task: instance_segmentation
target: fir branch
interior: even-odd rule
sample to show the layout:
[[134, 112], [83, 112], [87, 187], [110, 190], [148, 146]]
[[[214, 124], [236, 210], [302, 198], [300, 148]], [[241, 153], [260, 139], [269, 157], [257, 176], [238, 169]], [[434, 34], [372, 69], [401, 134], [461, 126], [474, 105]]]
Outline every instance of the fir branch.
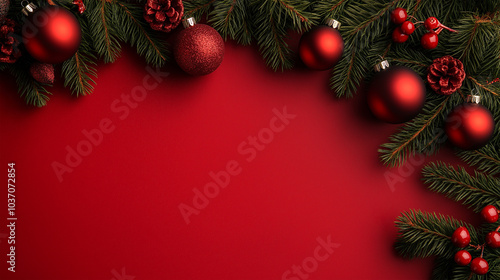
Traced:
[[203, 14], [207, 14], [215, 0], [193, 0], [189, 1], [185, 1], [183, 2], [185, 10], [184, 15], [185, 18], [191, 17], [195, 17], [195, 18], [198, 22], [201, 18]]
[[478, 169], [491, 175], [495, 175], [500, 174], [500, 152], [499, 148], [491, 143], [477, 150], [465, 151], [460, 151], [458, 154], [462, 159], [470, 165], [477, 166]]
[[241, 0], [224, 0], [222, 1], [218, 1], [214, 3], [214, 8], [210, 14], [210, 22], [215, 29], [220, 33], [225, 40], [229, 38], [236, 40], [239, 44], [247, 45], [251, 43], [252, 37], [250, 26], [250, 14], [253, 8], [249, 5], [249, 1]]
[[90, 30], [94, 43], [94, 49], [98, 54], [99, 56], [103, 58], [105, 63], [113, 62], [119, 57], [121, 48], [118, 38], [117, 23], [113, 21], [113, 3], [111, 3], [107, 0], [90, 0], [86, 2], [87, 7], [86, 13], [89, 21], [93, 26]]
[[120, 38], [125, 42], [129, 43], [137, 49], [137, 53], [145, 58], [147, 63], [159, 67], [163, 66], [168, 59], [168, 52], [165, 45], [157, 34], [147, 26], [147, 25], [142, 19], [142, 8], [136, 5], [119, 2], [117, 2], [114, 14], [120, 27]]
[[73, 93], [77, 95], [86, 95], [92, 93], [95, 84], [96, 84], [92, 77], [97, 77], [96, 67], [96, 58], [91, 49], [92, 41], [87, 21], [78, 18], [82, 29], [82, 40], [79, 49], [72, 58], [65, 61], [62, 65], [62, 75], [64, 78], [64, 86], [67, 87], [69, 86]]
[[26, 69], [27, 65], [22, 65], [21, 66], [22, 62], [18, 62], [9, 69], [11, 73], [15, 78], [18, 86], [18, 91], [21, 97], [24, 97], [26, 103], [38, 107], [44, 107], [49, 99], [48, 95], [52, 94], [44, 87], [49, 85], [45, 85], [38, 82], [32, 77]]
[[479, 82], [474, 78], [468, 75], [466, 77], [476, 85], [480, 87], [482, 89], [498, 97], [500, 97], [500, 93], [496, 92], [486, 85]]
[[395, 222], [399, 233], [395, 246], [396, 251], [402, 256], [408, 258], [414, 258], [418, 257], [423, 258], [434, 255], [442, 257], [449, 258], [454, 255], [455, 249], [451, 241], [451, 236], [457, 227], [464, 226], [469, 230], [472, 244], [479, 244], [478, 234], [474, 227], [461, 221], [456, 220], [451, 217], [446, 217], [440, 214], [430, 213], [425, 213], [419, 210], [412, 210], [402, 213]]
[[414, 155], [417, 153], [425, 153], [429, 155], [435, 153], [438, 149], [441, 141], [438, 141], [440, 136], [444, 136], [444, 131], [438, 128], [442, 127], [445, 118], [448, 112], [457, 104], [462, 101], [455, 95], [443, 97], [439, 96], [427, 101], [421, 114], [411, 121], [406, 123], [400, 130], [389, 138], [390, 142], [381, 145], [379, 152], [381, 153], [380, 157], [383, 163], [390, 166], [402, 165], [410, 155]]
[[351, 47], [352, 48], [344, 49], [344, 53], [342, 58], [338, 64], [334, 68], [330, 80], [330, 87], [334, 90], [337, 97], [353, 97], [354, 93], [356, 93], [363, 79], [363, 73], [367, 70], [364, 66], [365, 64], [363, 60], [366, 56], [357, 54], [356, 49]]
[[477, 172], [472, 176], [466, 172], [464, 168], [460, 167], [456, 168], [439, 162], [437, 163], [432, 163], [424, 167], [422, 171], [425, 183], [429, 185], [428, 188], [433, 191], [440, 193], [467, 206], [476, 212], [480, 212], [484, 206], [491, 204], [500, 207], [500, 179], [494, 177], [486, 174]]

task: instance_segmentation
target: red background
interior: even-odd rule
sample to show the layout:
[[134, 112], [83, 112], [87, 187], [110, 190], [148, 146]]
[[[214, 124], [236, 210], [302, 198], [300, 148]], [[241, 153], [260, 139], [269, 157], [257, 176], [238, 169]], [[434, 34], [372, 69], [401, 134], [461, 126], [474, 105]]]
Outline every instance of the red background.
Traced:
[[[0, 76], [1, 156], [6, 182], [7, 162], [16, 161], [17, 190], [16, 273], [7, 272], [7, 241], [0, 237], [0, 279], [52, 280], [81, 279], [133, 279], [139, 280], [172, 279], [281, 279], [285, 272], [314, 254], [318, 238], [326, 239], [330, 234], [332, 242], [341, 245], [309, 275], [307, 279], [429, 279], [433, 259], [405, 261], [394, 253], [393, 246], [398, 232], [393, 223], [400, 212], [413, 208], [453, 215], [471, 222], [476, 217], [460, 205], [427, 190], [420, 179], [421, 163], [410, 164], [403, 170], [385, 168], [379, 161], [377, 149], [398, 126], [381, 123], [369, 114], [361, 93], [355, 99], [336, 99], [328, 87], [329, 72], [310, 71], [299, 65], [293, 70], [275, 73], [268, 69], [255, 48], [226, 43], [225, 59], [217, 71], [205, 77], [189, 77], [173, 65], [165, 68], [171, 74], [121, 121], [110, 105], [140, 85], [147, 74], [143, 60], [127, 49], [115, 64], [99, 65], [96, 89], [92, 95], [75, 98], [57, 82], [48, 105], [43, 108], [28, 107], [17, 94], [14, 80], [7, 73]], [[209, 172], [223, 170], [229, 160], [236, 160], [243, 170], [197, 215], [192, 215], [187, 226], [178, 208], [181, 202], [192, 206], [193, 188], [201, 189], [210, 181]], [[64, 163], [68, 145], [74, 149], [85, 138], [81, 131], [96, 129], [104, 118], [109, 118], [115, 127], [71, 173], [65, 173], [60, 183], [51, 165], [55, 161]], [[239, 144], [268, 126], [275, 108], [281, 111], [284, 106], [296, 116], [250, 163], [237, 150]], [[6, 234], [7, 191], [4, 187], [0, 193], [1, 221], [0, 234]], [[451, 149], [447, 148], [431, 159], [458, 163]], [[391, 188], [383, 175], [386, 171], [405, 178]]]

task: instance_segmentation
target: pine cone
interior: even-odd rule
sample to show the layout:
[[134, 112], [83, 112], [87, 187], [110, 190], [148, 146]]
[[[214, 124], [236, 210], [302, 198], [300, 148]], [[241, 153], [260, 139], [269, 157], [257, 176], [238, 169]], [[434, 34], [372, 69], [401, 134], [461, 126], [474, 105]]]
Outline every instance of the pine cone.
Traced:
[[0, 0], [0, 23], [4, 20], [9, 10], [10, 2], [9, 0]]
[[53, 84], [54, 82], [55, 75], [54, 74], [54, 66], [51, 64], [42, 63], [34, 62], [30, 67], [30, 73], [33, 78], [37, 81], [41, 83], [49, 84]]
[[183, 4], [181, 0], [147, 0], [145, 7], [144, 19], [149, 23], [152, 29], [164, 32], [169, 32], [178, 26], [181, 21], [182, 17], [184, 13], [184, 9]]
[[443, 56], [445, 57], [438, 58], [434, 60], [432, 65], [428, 68], [428, 72], [427, 79], [431, 87], [436, 93], [444, 95], [449, 95], [451, 94], [461, 87], [462, 83], [466, 76], [463, 65], [461, 61], [450, 56]]
[[16, 24], [13, 20], [9, 19], [5, 19], [5, 21], [0, 24], [0, 62], [7, 63], [12, 63], [16, 62], [21, 55], [21, 51], [17, 48], [19, 41], [13, 36], [14, 28]]

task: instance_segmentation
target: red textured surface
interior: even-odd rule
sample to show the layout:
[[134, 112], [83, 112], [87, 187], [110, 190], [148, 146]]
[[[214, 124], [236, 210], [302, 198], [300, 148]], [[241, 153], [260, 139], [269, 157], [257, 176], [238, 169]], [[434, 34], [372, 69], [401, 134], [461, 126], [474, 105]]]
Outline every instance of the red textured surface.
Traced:
[[[296, 265], [309, 264], [308, 279], [429, 279], [433, 260], [403, 260], [394, 253], [393, 246], [397, 233], [393, 223], [400, 212], [413, 208], [450, 214], [471, 222], [478, 218], [458, 204], [427, 190], [420, 180], [421, 163], [407, 165], [405, 169], [388, 169], [379, 162], [377, 149], [398, 126], [381, 123], [371, 116], [362, 95], [350, 100], [334, 98], [328, 87], [329, 72], [310, 71], [301, 67], [282, 73], [274, 73], [265, 66], [255, 49], [226, 43], [226, 55], [220, 68], [211, 75], [192, 78], [173, 66], [164, 70], [171, 73], [156, 89], [152, 90], [126, 114], [120, 95], [130, 95], [148, 73], [142, 60], [128, 50], [116, 64], [99, 66], [98, 86], [92, 96], [73, 98], [58, 80], [48, 105], [40, 109], [28, 107], [18, 95], [12, 78], [3, 74], [0, 78], [1, 154], [3, 181], [7, 181], [7, 162], [16, 161], [17, 186], [16, 273], [7, 272], [6, 189], [2, 187], [0, 205], [0, 279], [46, 280], [113, 279], [159, 280], [164, 279], [282, 279], [283, 275], [292, 280], [302, 279], [286, 272]], [[194, 187], [199, 190], [212, 181], [209, 173], [222, 171], [231, 160], [238, 162], [241, 173], [230, 178], [230, 183], [186, 224], [178, 208], [181, 203], [193, 206]], [[51, 165], [56, 161], [65, 164], [66, 148], [74, 149], [86, 139], [82, 131], [96, 129], [104, 119], [105, 129], [115, 128], [92, 146], [92, 152], [59, 181]], [[250, 154], [237, 152], [240, 144], [244, 150], [249, 150], [248, 138], [260, 134], [265, 138], [276, 110], [282, 111], [285, 106], [288, 113], [296, 115], [267, 145], [252, 158]], [[316, 252], [323, 259], [315, 268], [313, 260], [319, 239], [326, 240], [329, 235], [336, 247], [328, 253], [322, 249]], [[383, 175], [389, 171], [402, 179], [391, 188]], [[445, 148], [436, 158], [457, 162], [450, 150]], [[273, 128], [283, 128], [278, 121]]]

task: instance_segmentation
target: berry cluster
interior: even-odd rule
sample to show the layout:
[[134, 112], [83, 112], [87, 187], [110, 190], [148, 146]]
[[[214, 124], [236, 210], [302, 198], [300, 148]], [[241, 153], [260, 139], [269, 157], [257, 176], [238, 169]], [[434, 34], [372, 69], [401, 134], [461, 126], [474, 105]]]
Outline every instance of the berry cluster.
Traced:
[[410, 17], [412, 19], [416, 19], [412, 16], [408, 16], [406, 10], [402, 8], [395, 8], [391, 13], [391, 21], [394, 23], [399, 25], [394, 30], [392, 34], [392, 41], [399, 43], [403, 43], [407, 41], [409, 37], [419, 26], [415, 27], [415, 25], [422, 24], [429, 31], [423, 35], [421, 39], [421, 44], [424, 49], [433, 49], [437, 47], [438, 43], [438, 36], [440, 32], [444, 29], [448, 30], [452, 32], [458, 32], [440, 23], [436, 17], [431, 17], [427, 18], [424, 22], [420, 21], [413, 22], [407, 19]]
[[[460, 248], [464, 248], [468, 246], [476, 249], [477, 250], [482, 249], [480, 257], [472, 259], [471, 254], [466, 250], [460, 250], [455, 254], [454, 259], [457, 264], [462, 266], [471, 265], [471, 271], [476, 274], [483, 275], [487, 273], [489, 268], [489, 264], [483, 257], [484, 247], [486, 245], [492, 248], [500, 248], [500, 226], [494, 231], [487, 234], [486, 238], [486, 244], [480, 245], [470, 245], [471, 238], [468, 229], [462, 226], [456, 229], [453, 234], [451, 240], [454, 245]], [[494, 223], [498, 221], [500, 212], [494, 205], [488, 205], [482, 209], [481, 214], [484, 220], [489, 223]]]

